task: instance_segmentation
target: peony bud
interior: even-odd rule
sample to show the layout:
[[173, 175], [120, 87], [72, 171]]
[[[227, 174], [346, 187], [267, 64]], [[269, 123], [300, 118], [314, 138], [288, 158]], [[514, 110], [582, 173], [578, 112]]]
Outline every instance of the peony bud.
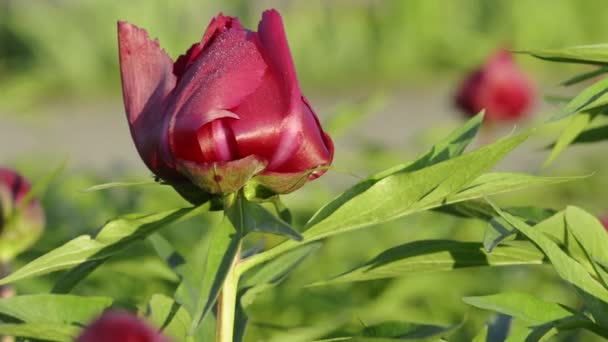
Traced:
[[105, 312], [102, 316], [85, 328], [81, 335], [77, 338], [76, 342], [107, 342], [111, 341], [118, 342], [122, 341], [127, 342], [169, 342], [169, 340], [135, 316], [124, 312]]
[[142, 159], [153, 173], [176, 188], [183, 196], [190, 192], [184, 184], [195, 186], [207, 193], [218, 194], [233, 192], [242, 188], [250, 181], [275, 193], [291, 192], [305, 183], [322, 175], [325, 171], [322, 167], [330, 165], [334, 151], [331, 139], [322, 129], [315, 113], [301, 91], [288, 45], [281, 17], [276, 10], [265, 11], [256, 32], [245, 29], [236, 18], [219, 15], [211, 21], [200, 42], [195, 44], [174, 62], [159, 46], [158, 40], [150, 40], [146, 31], [126, 22], [118, 22], [119, 50], [124, 102], [133, 140]]
[[45, 218], [43, 210], [38, 199], [33, 198], [23, 206], [27, 194], [31, 189], [31, 185], [21, 176], [14, 171], [6, 168], [0, 168], [0, 262], [4, 263], [9, 261], [17, 255], [25, 250], [38, 240], [43, 230], [45, 222]]
[[467, 115], [472, 116], [485, 109], [486, 113], [485, 118], [489, 121], [514, 121], [522, 119], [528, 112], [533, 102], [535, 94], [532, 82], [516, 65], [510, 53], [504, 50], [499, 50], [482, 66], [477, 70], [473, 71], [462, 83], [456, 95], [455, 100], [457, 107]]

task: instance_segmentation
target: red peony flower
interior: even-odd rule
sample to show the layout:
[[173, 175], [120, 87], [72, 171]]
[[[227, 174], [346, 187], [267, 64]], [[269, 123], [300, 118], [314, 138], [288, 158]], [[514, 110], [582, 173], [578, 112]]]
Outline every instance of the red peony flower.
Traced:
[[31, 246], [39, 237], [44, 229], [45, 217], [42, 207], [38, 199], [33, 198], [22, 208], [26, 195], [31, 191], [31, 186], [26, 179], [21, 176], [16, 172], [10, 169], [0, 167], [0, 261], [8, 261], [18, 254]]
[[107, 312], [88, 326], [77, 339], [76, 342], [169, 342], [169, 340], [164, 337], [158, 332], [136, 317], [130, 314], [122, 312]]
[[602, 223], [606, 230], [608, 230], [608, 216], [603, 216], [605, 217], [600, 218], [601, 223]]
[[485, 108], [486, 112], [485, 118], [489, 121], [512, 121], [519, 120], [525, 116], [533, 103], [535, 92], [532, 83], [525, 73], [518, 68], [509, 52], [504, 50], [499, 50], [482, 66], [477, 70], [473, 71], [462, 83], [456, 95], [455, 101], [458, 108], [462, 110], [466, 115], [473, 116]]
[[151, 41], [146, 31], [126, 22], [118, 22], [119, 49], [124, 101], [132, 136], [140, 156], [152, 172], [170, 184], [191, 183], [209, 193], [217, 194], [236, 191], [252, 180], [276, 193], [290, 192], [325, 173], [320, 167], [331, 165], [334, 149], [331, 139], [322, 129], [316, 115], [300, 89], [280, 15], [275, 9], [264, 12], [257, 32], [246, 30], [236, 18], [219, 15], [211, 21], [200, 42], [195, 44], [174, 62], [159, 46], [158, 41]]

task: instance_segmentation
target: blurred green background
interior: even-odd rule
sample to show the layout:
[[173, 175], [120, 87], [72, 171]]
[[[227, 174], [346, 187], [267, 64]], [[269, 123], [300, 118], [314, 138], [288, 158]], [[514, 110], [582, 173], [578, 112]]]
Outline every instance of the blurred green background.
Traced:
[[[322, 0], [260, 1], [235, 0], [216, 2], [198, 0], [70, 1], [0, 0], [0, 163], [16, 168], [35, 181], [67, 157], [69, 166], [52, 185], [43, 200], [48, 216], [48, 231], [34, 249], [21, 257], [15, 267], [82, 233], [90, 232], [115, 216], [135, 211], [147, 212], [187, 205], [176, 194], [158, 185], [90, 193], [79, 191], [97, 183], [150, 179], [150, 175], [134, 150], [123, 111], [117, 57], [116, 20], [126, 20], [147, 29], [174, 58], [198, 41], [211, 17], [218, 12], [239, 17], [246, 27], [255, 28], [262, 10], [273, 6], [281, 11], [301, 85], [336, 142], [336, 167], [363, 176], [415, 157], [463, 121], [451, 105], [451, 94], [464, 73], [482, 62], [496, 47], [519, 49], [559, 47], [608, 41], [608, 13], [603, 0], [457, 0]], [[355, 325], [391, 320], [448, 325], [464, 323], [449, 340], [468, 341], [492, 315], [466, 306], [461, 300], [462, 296], [490, 294], [506, 289], [526, 291], [547, 299], [577, 306], [574, 298], [548, 267], [523, 267], [495, 270], [462, 270], [450, 273], [435, 273], [347, 285], [301, 289], [301, 285], [344, 272], [387, 248], [410, 241], [429, 238], [453, 238], [466, 241], [482, 241], [485, 224], [430, 212], [330, 240], [274, 292], [263, 295], [249, 313], [253, 324], [245, 341], [264, 341], [283, 327], [309, 326], [337, 318]], [[567, 204], [577, 204], [599, 215], [608, 211], [608, 168], [604, 159], [606, 144], [571, 147], [550, 169], [539, 169], [548, 152], [544, 147], [556, 137], [563, 123], [543, 127], [531, 142], [501, 163], [500, 170], [566, 175], [596, 174], [584, 180], [555, 187], [524, 191], [496, 199], [502, 204], [562, 208]], [[123, 257], [102, 267], [76, 289], [77, 293], [115, 296], [126, 306], [142, 307], [153, 292], [170, 293], [177, 281], [145, 242]], [[359, 179], [335, 170], [285, 199], [300, 226], [317, 208]], [[584, 68], [551, 64], [520, 55], [517, 60], [535, 81], [540, 93], [569, 94], [558, 86], [559, 81]], [[186, 252], [218, 218], [210, 215], [162, 230], [164, 235]], [[49, 290], [53, 276], [17, 284], [19, 293]], [[519, 125], [539, 124], [556, 108], [538, 99], [533, 118]], [[480, 145], [512, 130], [512, 125], [483, 130]], [[593, 341], [593, 337], [581, 334], [569, 340]], [[278, 240], [268, 236], [262, 240], [269, 246]]]

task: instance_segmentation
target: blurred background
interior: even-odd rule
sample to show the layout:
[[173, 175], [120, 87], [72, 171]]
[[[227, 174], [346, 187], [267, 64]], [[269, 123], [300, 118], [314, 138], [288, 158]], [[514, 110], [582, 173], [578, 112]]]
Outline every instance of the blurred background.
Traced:
[[[70, 0], [0, 0], [0, 164], [16, 168], [34, 181], [67, 159], [69, 165], [43, 198], [48, 217], [48, 232], [32, 251], [21, 257], [21, 263], [83, 232], [88, 232], [121, 213], [166, 209], [186, 203], [170, 191], [157, 185], [82, 194], [81, 189], [103, 182], [149, 180], [151, 176], [133, 146], [123, 108], [117, 55], [116, 20], [126, 20], [148, 30], [174, 59], [200, 38], [211, 17], [219, 12], [240, 18], [245, 27], [255, 29], [262, 10], [273, 6], [281, 11], [301, 86], [336, 143], [335, 167], [363, 176], [417, 156], [466, 119], [453, 106], [453, 94], [464, 74], [480, 65], [495, 49], [555, 48], [608, 41], [608, 15], [602, 0], [456, 0], [299, 0], [269, 1], [227, 0], [220, 2], [185, 0], [82, 1]], [[386, 319], [452, 325], [469, 319], [454, 335], [454, 340], [468, 341], [490, 315], [468, 307], [460, 300], [462, 296], [495, 293], [505, 288], [544, 294], [544, 298], [572, 304], [574, 299], [547, 268], [514, 268], [507, 270], [469, 270], [302, 290], [299, 285], [341, 273], [391, 246], [424, 238], [451, 238], [481, 242], [485, 225], [478, 222], [429, 213], [331, 240], [273, 294], [263, 295], [249, 313], [254, 323], [246, 340], [262, 340], [283, 327], [304, 326], [340, 316], [369, 324]], [[501, 203], [562, 208], [567, 204], [577, 204], [599, 215], [608, 212], [607, 168], [602, 144], [569, 148], [549, 169], [540, 168], [549, 151], [545, 147], [555, 139], [564, 123], [545, 125], [531, 141], [500, 164], [500, 170], [559, 175], [596, 174], [585, 180], [549, 188], [529, 190], [498, 198]], [[169, 292], [175, 281], [146, 243], [123, 259], [104, 266], [78, 288], [76, 292], [114, 295], [133, 306], [142, 306], [152, 292]], [[585, 68], [548, 63], [518, 54], [516, 61], [535, 82], [539, 95], [530, 118], [517, 124], [518, 128], [541, 123], [558, 108], [542, 99], [542, 95], [573, 95], [578, 89], [563, 89], [558, 83]], [[285, 199], [301, 225], [316, 209], [359, 178], [335, 170]], [[185, 251], [217, 217], [210, 215], [203, 221], [187, 222], [162, 232]], [[483, 129], [478, 146], [513, 130], [514, 123]], [[46, 278], [19, 284], [21, 293], [47, 290], [53, 279]], [[276, 243], [273, 237], [265, 237], [266, 244]], [[102, 282], [111, 273], [113, 284]], [[271, 321], [276, 327], [263, 326]]]

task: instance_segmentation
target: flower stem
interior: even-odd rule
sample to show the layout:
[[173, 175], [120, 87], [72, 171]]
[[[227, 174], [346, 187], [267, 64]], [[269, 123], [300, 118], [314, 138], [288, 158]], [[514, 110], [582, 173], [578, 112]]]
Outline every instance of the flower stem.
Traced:
[[237, 300], [237, 296], [239, 276], [236, 272], [236, 267], [240, 260], [241, 254], [241, 246], [242, 242], [239, 242], [238, 250], [227, 274], [221, 291], [218, 297], [218, 304], [216, 342], [233, 342], [235, 319]]

